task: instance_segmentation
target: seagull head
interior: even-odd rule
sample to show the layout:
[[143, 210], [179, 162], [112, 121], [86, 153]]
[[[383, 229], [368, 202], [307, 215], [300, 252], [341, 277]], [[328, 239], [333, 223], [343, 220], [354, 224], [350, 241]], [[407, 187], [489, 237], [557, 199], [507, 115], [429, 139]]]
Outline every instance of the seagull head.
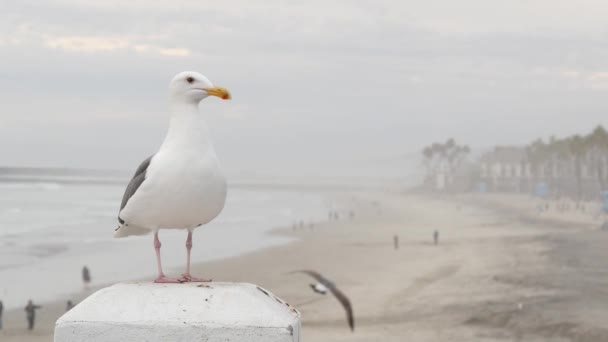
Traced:
[[213, 84], [203, 75], [197, 72], [188, 71], [177, 74], [170, 83], [170, 93], [171, 99], [175, 101], [197, 103], [209, 96], [216, 96], [225, 100], [231, 99], [231, 95], [227, 89]]

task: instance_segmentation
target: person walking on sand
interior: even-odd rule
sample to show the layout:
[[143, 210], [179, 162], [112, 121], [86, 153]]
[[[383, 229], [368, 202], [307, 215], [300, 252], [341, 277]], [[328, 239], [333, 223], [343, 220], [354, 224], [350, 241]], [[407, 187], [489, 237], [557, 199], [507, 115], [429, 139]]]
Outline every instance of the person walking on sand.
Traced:
[[434, 245], [438, 245], [439, 239], [439, 233], [436, 229], [433, 234], [434, 244]]
[[2, 323], [3, 307], [3, 303], [0, 299], [0, 330], [2, 330]]
[[90, 272], [87, 266], [84, 266], [82, 270], [82, 278], [85, 290], [86, 289], [88, 288], [91, 281], [91, 277]]
[[398, 235], [394, 235], [393, 238], [394, 248], [395, 250], [399, 249], [399, 239]]
[[42, 307], [38, 305], [34, 305], [31, 298], [25, 308], [27, 321], [28, 321], [28, 330], [33, 330], [35, 322], [36, 310], [42, 308]]

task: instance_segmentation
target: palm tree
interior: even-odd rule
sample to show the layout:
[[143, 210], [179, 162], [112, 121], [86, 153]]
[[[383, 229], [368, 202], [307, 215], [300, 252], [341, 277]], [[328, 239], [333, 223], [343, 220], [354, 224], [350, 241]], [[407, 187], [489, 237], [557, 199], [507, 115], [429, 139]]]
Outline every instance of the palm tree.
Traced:
[[538, 177], [550, 181], [552, 187], [559, 192], [569, 193], [580, 202], [585, 193], [584, 189], [582, 168], [585, 162], [589, 162], [591, 167], [602, 190], [606, 190], [606, 163], [608, 155], [608, 132], [601, 126], [597, 126], [591, 133], [585, 136], [577, 135], [561, 139], [552, 136], [546, 144], [541, 138], [526, 146], [528, 158]]
[[574, 164], [574, 174], [576, 181], [576, 199], [577, 203], [581, 201], [583, 196], [582, 179], [582, 162], [587, 151], [587, 147], [585, 139], [579, 135], [575, 135], [567, 140], [568, 151]]
[[604, 168], [606, 163], [606, 155], [608, 148], [608, 132], [600, 125], [595, 128], [591, 134], [586, 137], [586, 144], [590, 154], [592, 163], [596, 172], [596, 177], [602, 191], [606, 190], [605, 183], [605, 172]]
[[433, 158], [435, 153], [434, 149], [430, 146], [425, 146], [422, 151], [423, 159], [423, 164], [425, 167], [426, 171], [425, 182], [429, 182], [432, 176]]
[[544, 179], [546, 175], [546, 167], [548, 162], [549, 156], [549, 149], [548, 145], [544, 143], [543, 139], [537, 139], [526, 147], [527, 155], [536, 178]]
[[451, 138], [442, 143], [435, 142], [430, 145], [423, 148], [422, 152], [423, 160], [426, 170], [426, 181], [431, 183], [433, 178], [437, 173], [439, 168], [445, 165], [447, 169], [446, 171], [446, 185], [451, 186], [453, 181], [453, 178], [458, 168], [462, 162], [470, 152], [470, 148], [466, 145], [458, 145], [455, 140], [455, 139]]

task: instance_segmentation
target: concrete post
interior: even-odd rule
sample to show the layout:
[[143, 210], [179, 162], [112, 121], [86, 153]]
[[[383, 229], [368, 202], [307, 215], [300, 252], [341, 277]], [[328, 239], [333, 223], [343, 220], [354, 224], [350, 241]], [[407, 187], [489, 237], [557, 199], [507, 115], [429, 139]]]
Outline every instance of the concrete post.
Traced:
[[119, 284], [98, 291], [65, 314], [56, 322], [54, 342], [64, 342], [155, 341], [200, 341], [217, 342], [221, 341], [276, 342], [288, 342], [300, 341], [301, 318], [298, 311], [268, 291], [255, 285], [243, 283], [226, 283], [213, 282], [207, 283], [167, 284], [141, 283]]

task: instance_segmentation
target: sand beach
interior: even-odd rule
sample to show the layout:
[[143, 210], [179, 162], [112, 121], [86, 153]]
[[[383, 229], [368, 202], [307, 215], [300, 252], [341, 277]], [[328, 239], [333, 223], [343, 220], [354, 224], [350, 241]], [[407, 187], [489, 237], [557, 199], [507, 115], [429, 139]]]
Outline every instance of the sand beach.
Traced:
[[[412, 341], [602, 341], [608, 339], [604, 318], [608, 317], [608, 304], [598, 295], [605, 294], [605, 272], [602, 267], [608, 235], [584, 224], [560, 225], [522, 220], [517, 213], [479, 204], [479, 198], [463, 197], [451, 198], [379, 193], [350, 193], [340, 195], [340, 200], [357, 214], [353, 220], [343, 219], [293, 231], [291, 227], [273, 232], [297, 238], [292, 243], [265, 249], [242, 256], [199, 264], [195, 268], [197, 274], [212, 277], [216, 280], [254, 283], [269, 289], [300, 310], [303, 316], [303, 337], [305, 341], [403, 341], [404, 337]], [[65, 302], [43, 303], [36, 331], [26, 333], [23, 309], [6, 312], [5, 330], [0, 333], [2, 341], [52, 341], [53, 323], [65, 309]], [[308, 284], [313, 282], [304, 275], [287, 273], [300, 269], [317, 270], [335, 282], [351, 299], [355, 314], [355, 332], [348, 330], [343, 309], [334, 298], [313, 293]], [[440, 232], [439, 245], [431, 243], [434, 229]], [[393, 235], [399, 235], [399, 249], [393, 247]]]

